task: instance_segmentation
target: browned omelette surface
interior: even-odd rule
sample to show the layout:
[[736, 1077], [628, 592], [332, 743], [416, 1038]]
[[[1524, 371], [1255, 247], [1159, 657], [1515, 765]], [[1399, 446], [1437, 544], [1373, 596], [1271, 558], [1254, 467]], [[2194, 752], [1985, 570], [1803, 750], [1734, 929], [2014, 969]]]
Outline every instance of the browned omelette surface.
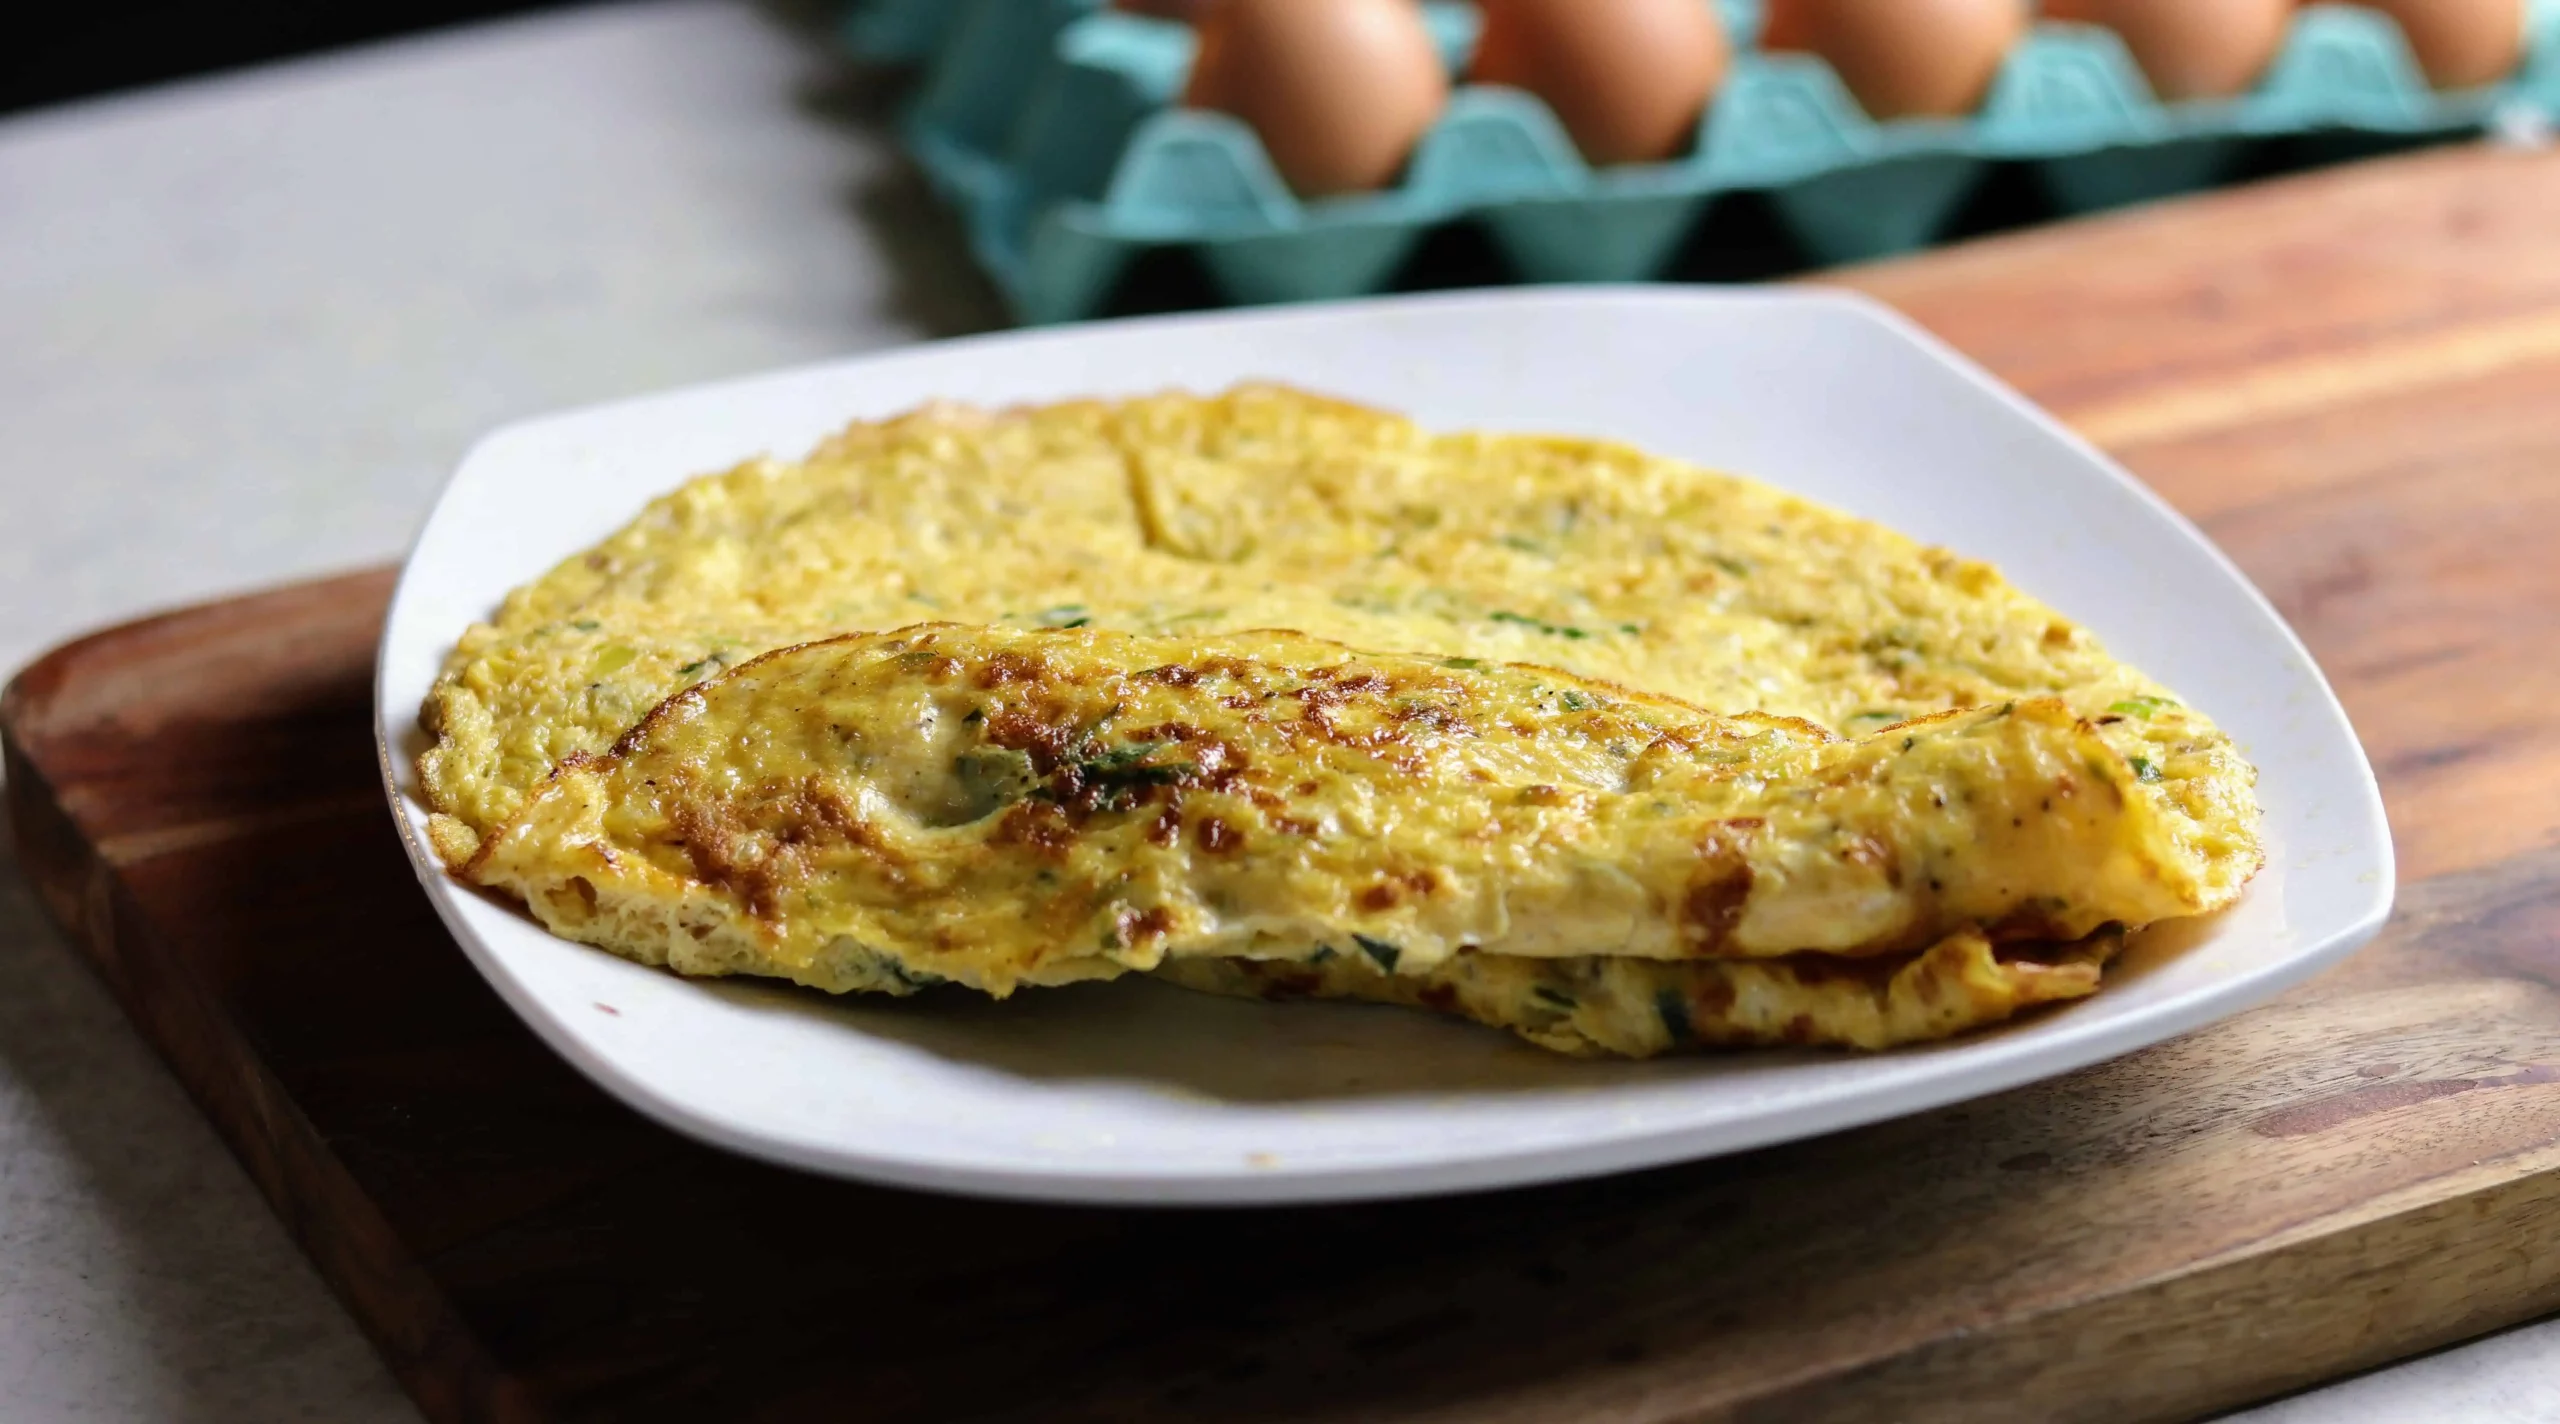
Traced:
[[993, 993], [1201, 957], [1296, 960], [1356, 952], [1399, 974], [1428, 974], [1458, 955], [1680, 959], [1907, 953], [1969, 928], [2062, 939], [2177, 912], [2200, 896], [2195, 868], [2175, 862], [2130, 766], [2052, 698], [1917, 721], [1848, 741], [1799, 722], [1723, 717], [1541, 669], [1356, 652], [1289, 633], [1174, 640], [1103, 632], [934, 626], [809, 644], [771, 654], [668, 701], [606, 755], [565, 765], [466, 868], [472, 879], [519, 894], [555, 931], [604, 944], [663, 939], [678, 969], [777, 973], [830, 991], [949, 980]]

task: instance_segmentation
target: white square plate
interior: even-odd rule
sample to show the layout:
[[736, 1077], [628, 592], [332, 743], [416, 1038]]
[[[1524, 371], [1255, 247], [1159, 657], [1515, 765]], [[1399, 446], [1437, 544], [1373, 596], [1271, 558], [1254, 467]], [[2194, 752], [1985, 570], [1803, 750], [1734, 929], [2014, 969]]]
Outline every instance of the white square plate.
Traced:
[[[1735, 1151], [1913, 1112], [2055, 1075], [2160, 1041], [2256, 1002], [2346, 954], [2380, 928], [2394, 895], [2391, 847], [2374, 778], [2343, 712], [2303, 647], [2259, 593], [2195, 529], [2105, 457], [1896, 314], [1850, 295], [1598, 287], [1473, 293], [1126, 322], [950, 342], [550, 416], [500, 430], [468, 454], [417, 543], [388, 616], [377, 691], [386, 780], [425, 890], [480, 970], [553, 1048], [636, 1109], [713, 1144], [826, 1173], [977, 1194], [1078, 1201], [1243, 1203], [1386, 1197], [1561, 1179]], [[1405, 412], [1430, 425], [1594, 434], [1747, 474], [1987, 560], [2219, 720], [2259, 765], [2271, 860], [2239, 908], [2141, 943], [2095, 999], [1959, 1042], [1872, 1056], [1767, 1053], [1624, 1064], [1569, 1061], [1485, 1030], [1374, 1006], [1232, 1003], [1133, 980], [980, 999], [843, 1000], [758, 984], [691, 982], [552, 937], [520, 912], [450, 881], [425, 847], [415, 783], [416, 710], [458, 632], [556, 560], [602, 538], [664, 489], [762, 451], [794, 457], [853, 418], [885, 416], [934, 398], [1006, 403], [1187, 388], [1209, 392], [1246, 379], [1278, 379]]]

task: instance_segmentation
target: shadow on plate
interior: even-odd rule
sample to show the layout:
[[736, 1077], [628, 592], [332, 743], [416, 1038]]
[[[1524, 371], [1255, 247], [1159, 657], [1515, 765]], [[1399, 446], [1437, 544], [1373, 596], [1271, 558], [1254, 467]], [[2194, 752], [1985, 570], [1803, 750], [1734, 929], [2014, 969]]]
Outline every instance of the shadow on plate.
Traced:
[[1111, 982], [1026, 990], [1002, 1002], [957, 989], [928, 991], [903, 1000], [858, 1002], [785, 986], [724, 983], [703, 986], [734, 1005], [760, 1012], [814, 1016], [954, 1062], [1039, 1082], [1114, 1080], [1166, 1096], [1227, 1103], [1304, 1103], [1372, 1097], [1494, 1093], [1555, 1094], [1767, 1070], [1820, 1056], [1801, 1053], [1668, 1059], [1645, 1063], [1570, 1058], [1538, 1048], [1502, 1032], [1397, 1007], [1337, 1002], [1264, 1002], [1207, 996], [1135, 976]]
[[[1871, 1056], [1832, 1050], [1759, 1049], [1672, 1056], [1642, 1062], [1571, 1057], [1535, 1047], [1503, 1031], [1397, 1006], [1335, 1001], [1261, 1001], [1202, 994], [1134, 975], [1111, 981], [1023, 990], [1002, 1001], [956, 987], [930, 989], [906, 998], [830, 994], [777, 981], [687, 978], [685, 985], [738, 1011], [795, 1020], [801, 1025], [896, 1043], [952, 1063], [1041, 1084], [1114, 1082], [1167, 1099], [1208, 1103], [1305, 1106], [1358, 1099], [1567, 1094], [1654, 1084], [1743, 1079]], [[2108, 978], [2116, 990], [2191, 950], [2209, 934], [2216, 916], [2169, 923], [2134, 936]], [[2011, 1023], [1948, 1040], [1893, 1050], [1894, 1058], [1955, 1050], [2071, 1012], [2067, 1004], [2032, 1011]], [[479, 886], [466, 891], [540, 929], [523, 905]], [[558, 941], [563, 951], [599, 954], [609, 951]]]
[[[1571, 1093], [1653, 1083], [1741, 1078], [1868, 1056], [1839, 1051], [1766, 1049], [1667, 1057], [1646, 1062], [1574, 1058], [1537, 1048], [1502, 1031], [1400, 1007], [1335, 1001], [1259, 1001], [1203, 995], [1135, 975], [1118, 980], [1020, 992], [1002, 1001], [953, 987], [895, 1000], [833, 996], [776, 982], [696, 981], [699, 988], [745, 1010], [817, 1019], [966, 1065], [1038, 1082], [1116, 1081], [1173, 1098], [1225, 1103], [1306, 1104], [1362, 1098]], [[2108, 991], [2117, 992], [2192, 952], [2213, 935], [2220, 914], [2163, 923], [2135, 934], [2108, 974]], [[1955, 1050], [2048, 1021], [2077, 1007], [2065, 1004], [2028, 1012], [2009, 1024], [1893, 1051], [1896, 1058]]]
[[2233, 910], [2228, 909], [2161, 922], [2128, 935], [2123, 953], [2109, 966], [2102, 992], [2119, 991], [2191, 953], [2211, 939]]

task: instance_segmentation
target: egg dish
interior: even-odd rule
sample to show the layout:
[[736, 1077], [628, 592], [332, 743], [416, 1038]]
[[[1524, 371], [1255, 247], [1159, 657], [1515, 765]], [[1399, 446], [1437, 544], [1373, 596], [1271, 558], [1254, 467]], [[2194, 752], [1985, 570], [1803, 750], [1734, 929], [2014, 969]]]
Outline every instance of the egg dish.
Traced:
[[825, 990], [906, 993], [942, 982], [990, 993], [1144, 972], [1211, 993], [1375, 999], [1463, 1015], [1567, 1052], [1643, 1055], [1689, 1045], [1790, 1042], [1877, 1048], [1946, 1036], [2094, 991], [2125, 929], [2227, 905], [2259, 866], [2252, 770], [2213, 724], [1982, 565], [1751, 482], [1595, 440], [1428, 432], [1398, 417], [1280, 388], [995, 412], [945, 406], [851, 428], [799, 463], [763, 459], [687, 484], [466, 631], [422, 712], [431, 841], [456, 875], [517, 897], [553, 931], [683, 973], [773, 975]]

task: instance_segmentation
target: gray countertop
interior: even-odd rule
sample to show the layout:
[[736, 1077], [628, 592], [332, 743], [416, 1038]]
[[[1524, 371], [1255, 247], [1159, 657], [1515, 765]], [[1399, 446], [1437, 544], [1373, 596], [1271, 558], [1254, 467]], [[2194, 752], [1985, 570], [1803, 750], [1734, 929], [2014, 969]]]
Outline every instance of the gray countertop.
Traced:
[[[0, 486], [0, 669], [84, 629], [176, 603], [396, 557], [456, 459], [482, 430], [545, 409], [987, 326], [1001, 315], [950, 228], [877, 132], [881, 96], [845, 79], [815, 42], [765, 12], [725, 3], [606, 6], [431, 37], [0, 122], [0, 421], [11, 442]], [[0, 1198], [0, 1420], [413, 1421], [414, 1411], [181, 1092], [43, 918], [0, 847]], [[2525, 1421], [2560, 1417], [2560, 1331], [2540, 1325], [2258, 1410], [2256, 1424], [2341, 1420]]]

